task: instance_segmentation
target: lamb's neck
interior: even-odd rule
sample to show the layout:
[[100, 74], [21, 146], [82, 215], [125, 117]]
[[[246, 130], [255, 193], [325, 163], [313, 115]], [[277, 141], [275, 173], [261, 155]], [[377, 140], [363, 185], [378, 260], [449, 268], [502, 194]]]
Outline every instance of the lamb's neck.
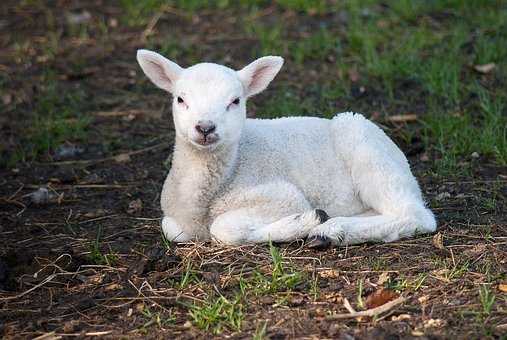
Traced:
[[175, 150], [172, 162], [172, 166], [175, 170], [178, 169], [183, 172], [184, 178], [186, 173], [191, 176], [197, 173], [206, 175], [207, 179], [207, 184], [210, 185], [209, 190], [216, 186], [217, 188], [229, 179], [236, 165], [238, 145], [229, 146], [219, 145], [214, 151], [204, 150], [200, 150], [177, 137], [175, 143]]
[[176, 217], [179, 222], [183, 224], [191, 224], [202, 229], [209, 227], [209, 210], [210, 206], [220, 189], [230, 181], [234, 173], [237, 161], [237, 154], [238, 146], [236, 145], [230, 147], [220, 146], [211, 152], [204, 150], [199, 150], [182, 140], [176, 139], [175, 150], [173, 157], [172, 166], [170, 174], [170, 184], [167, 188], [171, 191], [168, 195], [168, 204], [171, 216]]

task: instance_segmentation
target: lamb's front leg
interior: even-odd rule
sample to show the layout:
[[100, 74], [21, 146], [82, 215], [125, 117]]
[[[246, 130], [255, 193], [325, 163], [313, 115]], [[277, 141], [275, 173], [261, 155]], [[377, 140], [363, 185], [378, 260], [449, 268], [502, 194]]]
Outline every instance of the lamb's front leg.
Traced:
[[228, 244], [258, 243], [275, 242], [288, 242], [304, 238], [318, 225], [326, 221], [328, 215], [323, 211], [318, 209], [308, 210], [302, 213], [298, 213], [287, 216], [270, 223], [265, 222], [269, 219], [265, 216], [261, 216], [253, 209], [242, 208], [237, 210], [231, 211], [219, 216], [213, 223], [210, 229], [211, 235], [216, 240]]
[[313, 209], [300, 190], [290, 183], [284, 182], [274, 182], [241, 189], [232, 193], [227, 201], [228, 202], [222, 210], [226, 211], [215, 218], [209, 230], [213, 238], [220, 242], [231, 244], [277, 242], [286, 242], [306, 237], [309, 232], [328, 218], [324, 211]]
[[172, 242], [187, 242], [192, 240], [193, 236], [184, 231], [184, 230], [172, 217], [168, 216], [164, 216], [162, 220], [161, 227], [162, 225], [162, 230], [166, 239]]

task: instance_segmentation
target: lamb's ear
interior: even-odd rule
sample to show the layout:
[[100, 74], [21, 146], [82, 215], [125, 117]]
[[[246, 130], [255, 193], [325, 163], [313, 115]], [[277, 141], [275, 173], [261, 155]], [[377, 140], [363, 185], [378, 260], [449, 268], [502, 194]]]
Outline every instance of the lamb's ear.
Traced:
[[281, 68], [284, 62], [283, 58], [276, 56], [268, 56], [257, 59], [239, 71], [237, 73], [244, 87], [247, 98], [248, 97], [252, 96], [264, 90], [274, 78]]
[[152, 82], [159, 87], [169, 92], [172, 92], [174, 84], [180, 75], [183, 69], [178, 65], [159, 54], [148, 50], [137, 50], [137, 60], [143, 71]]

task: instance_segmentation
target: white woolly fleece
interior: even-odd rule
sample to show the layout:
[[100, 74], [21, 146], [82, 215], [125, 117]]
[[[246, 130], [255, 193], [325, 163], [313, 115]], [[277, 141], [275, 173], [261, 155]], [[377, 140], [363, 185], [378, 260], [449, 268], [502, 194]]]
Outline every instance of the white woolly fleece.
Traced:
[[[415, 234], [436, 231], [436, 221], [431, 211], [426, 208], [417, 182], [410, 170], [406, 157], [381, 129], [361, 115], [348, 112], [339, 114], [331, 120], [311, 117], [297, 117], [268, 120], [246, 118], [246, 99], [264, 89], [275, 76], [284, 61], [278, 57], [263, 57], [238, 72], [217, 64], [200, 64], [184, 69], [153, 52], [141, 50], [138, 54], [138, 59], [144, 71], [155, 83], [173, 94], [173, 114], [177, 131], [171, 171], [165, 181], [161, 197], [161, 204], [164, 215], [162, 227], [167, 238], [179, 242], [195, 239], [206, 240], [211, 238], [229, 244], [275, 241], [288, 241], [308, 236], [327, 236], [337, 244], [351, 244], [369, 241], [392, 241]], [[195, 127], [204, 121], [215, 126], [209, 136], [203, 136]], [[330, 218], [325, 220], [316, 208], [325, 211]], [[212, 138], [213, 143], [208, 145], [205, 138]]]

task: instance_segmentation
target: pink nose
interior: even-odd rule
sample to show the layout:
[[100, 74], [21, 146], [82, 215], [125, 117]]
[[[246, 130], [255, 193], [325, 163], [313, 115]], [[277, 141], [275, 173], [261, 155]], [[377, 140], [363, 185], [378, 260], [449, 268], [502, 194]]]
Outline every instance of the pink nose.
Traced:
[[195, 127], [196, 131], [205, 136], [206, 136], [212, 133], [216, 130], [216, 126], [215, 125], [212, 121], [207, 120], [205, 121], [198, 121], [198, 123]]

